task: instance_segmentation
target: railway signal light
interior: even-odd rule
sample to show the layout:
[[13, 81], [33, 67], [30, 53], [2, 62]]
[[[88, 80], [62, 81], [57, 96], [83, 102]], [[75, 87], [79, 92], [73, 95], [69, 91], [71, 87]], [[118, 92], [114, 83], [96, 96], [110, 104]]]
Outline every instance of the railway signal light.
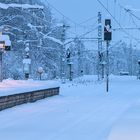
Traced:
[[104, 33], [104, 40], [107, 41], [111, 41], [112, 40], [112, 36], [111, 25], [111, 19], [105, 19]]

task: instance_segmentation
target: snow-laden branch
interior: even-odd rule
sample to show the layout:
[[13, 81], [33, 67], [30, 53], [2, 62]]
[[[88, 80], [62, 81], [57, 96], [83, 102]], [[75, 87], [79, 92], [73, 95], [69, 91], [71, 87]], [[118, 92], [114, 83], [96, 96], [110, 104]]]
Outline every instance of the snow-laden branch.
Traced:
[[45, 38], [50, 40], [61, 45], [63, 45], [63, 42], [58, 39], [55, 38], [50, 36], [45, 35], [43, 38], [45, 39]]
[[23, 30], [21, 30], [21, 29], [14, 26], [9, 25], [7, 24], [8, 25], [4, 24], [6, 25], [2, 25], [1, 24], [0, 29], [9, 28], [9, 30], [16, 30], [20, 32], [23, 32]]
[[37, 28], [43, 28], [45, 26], [41, 25], [34, 25], [30, 23], [29, 23], [26, 25], [32, 29], [36, 29], [37, 31]]
[[14, 8], [21, 8], [26, 9], [30, 8], [34, 9], [35, 8], [40, 9], [44, 9], [44, 6], [36, 5], [38, 4], [33, 5], [27, 4], [18, 4], [14, 3], [12, 4], [8, 4], [0, 3], [0, 8], [5, 9], [7, 9], [11, 7]]
[[[23, 17], [19, 15], [15, 15], [13, 16], [8, 16], [2, 17], [4, 18], [0, 20], [1, 23], [4, 23], [9, 22], [15, 19], [16, 18], [21, 18]], [[7, 18], [7, 20], [4, 19]]]

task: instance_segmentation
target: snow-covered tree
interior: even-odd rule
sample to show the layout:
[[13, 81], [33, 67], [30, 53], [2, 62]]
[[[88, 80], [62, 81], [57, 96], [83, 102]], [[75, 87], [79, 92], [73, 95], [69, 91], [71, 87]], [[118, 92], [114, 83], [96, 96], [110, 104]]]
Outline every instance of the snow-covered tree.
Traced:
[[[32, 78], [36, 78], [37, 74], [37, 67], [42, 66], [44, 70], [44, 73], [49, 73], [48, 79], [49, 78], [53, 78], [59, 74], [60, 53], [60, 49], [62, 45], [60, 40], [62, 27], [53, 24], [53, 19], [50, 8], [43, 3], [38, 0], [2, 0], [0, 6], [0, 26], [3, 33], [3, 34], [7, 34], [9, 35], [12, 42], [12, 51], [8, 52], [7, 52], [3, 55], [4, 59], [3, 58], [4, 62], [3, 68], [4, 66], [3, 74], [4, 72], [4, 78], [12, 77], [12, 78], [16, 77], [14, 75], [15, 72], [18, 78], [23, 78], [24, 76], [23, 69], [23, 65], [22, 61], [24, 57], [24, 50], [27, 42], [30, 46], [30, 56], [32, 60], [31, 67], [31, 76]], [[55, 28], [53, 27], [56, 26]]]

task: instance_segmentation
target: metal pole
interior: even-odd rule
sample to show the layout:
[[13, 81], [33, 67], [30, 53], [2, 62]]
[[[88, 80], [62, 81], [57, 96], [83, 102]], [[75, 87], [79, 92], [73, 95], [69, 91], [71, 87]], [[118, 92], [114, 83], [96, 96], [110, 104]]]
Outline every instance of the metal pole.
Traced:
[[70, 81], [72, 81], [72, 64], [70, 64]]
[[102, 64], [102, 79], [104, 79], [104, 64]]
[[138, 74], [137, 79], [140, 79], [140, 63], [138, 66]]
[[139, 66], [139, 73], [138, 78], [140, 81], [140, 63]]
[[98, 76], [98, 80], [99, 80], [103, 79], [101, 78], [105, 76], [102, 75], [104, 74], [102, 64], [101, 65], [103, 57], [102, 50], [102, 17], [101, 12], [98, 12], [98, 61], [97, 70]]
[[3, 78], [3, 77], [2, 64], [2, 52], [0, 52], [0, 82], [2, 82]]
[[78, 45], [78, 77], [82, 76], [81, 75], [81, 52], [82, 54], [81, 49], [81, 45]]
[[63, 84], [67, 81], [65, 81], [66, 79], [66, 72], [65, 67], [66, 69], [65, 65], [66, 67], [66, 60], [65, 56], [66, 58], [65, 53], [65, 47], [66, 43], [65, 45], [66, 35], [66, 29], [70, 27], [71, 26], [66, 26], [64, 23], [63, 25], [62, 28], [63, 26], [62, 35], [62, 41], [63, 45], [62, 43], [61, 56], [61, 80]]
[[107, 41], [106, 55], [106, 59], [107, 63], [106, 68], [106, 91], [109, 92], [109, 41]]
[[62, 41], [63, 45], [62, 43], [61, 56], [61, 78], [63, 85], [65, 82], [65, 44], [64, 46], [65, 40], [65, 33], [66, 27], [64, 23], [63, 26], [62, 37]]
[[130, 65], [131, 69], [130, 67], [130, 73], [132, 77], [133, 75], [133, 52], [132, 45], [132, 41], [131, 39], [130, 46]]
[[138, 60], [138, 70], [137, 79], [139, 79], [140, 81], [140, 60]]

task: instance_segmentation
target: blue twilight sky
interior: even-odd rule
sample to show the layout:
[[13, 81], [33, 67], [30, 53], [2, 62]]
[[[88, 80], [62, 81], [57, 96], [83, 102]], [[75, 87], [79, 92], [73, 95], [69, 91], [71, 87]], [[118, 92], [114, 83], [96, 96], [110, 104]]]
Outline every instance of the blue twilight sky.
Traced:
[[[79, 23], [93, 16], [97, 15], [97, 13], [100, 9], [100, 11], [104, 11], [103, 9], [97, 1], [98, 0], [48, 0], [51, 4], [67, 16], [69, 17], [75, 21]], [[113, 12], [114, 4], [115, 1], [118, 3], [122, 4], [124, 6], [128, 6], [128, 5], [132, 7], [132, 8], [136, 8], [136, 9], [140, 8], [140, 2], [139, 0], [101, 0], [101, 1], [107, 8], [107, 4], [108, 2], [108, 6], [109, 10]]]
[[[88, 31], [92, 28], [91, 25], [93, 25], [93, 27], [99, 25], [95, 22], [97, 22], [97, 15], [98, 11], [101, 11], [103, 15], [103, 19], [108, 17], [109, 14], [104, 9], [97, 1], [98, 0], [49, 0], [47, 1], [51, 4], [65, 15], [77, 23], [80, 23], [92, 17], [95, 17], [95, 20], [94, 18], [91, 20], [81, 25], [87, 26], [85, 27], [87, 28], [83, 28], [77, 25], [76, 30], [79, 35]], [[140, 27], [140, 21], [133, 17], [132, 17], [122, 9], [117, 5], [120, 4], [125, 7], [131, 8], [133, 11], [133, 13], [140, 17], [140, 0], [100, 0], [105, 6], [112, 14], [123, 27]], [[122, 39], [129, 40], [130, 43], [130, 37], [123, 33], [119, 34], [121, 33], [117, 31], [113, 33], [114, 37], [114, 39]], [[127, 30], [128, 33], [133, 35], [139, 38], [140, 36], [140, 30]], [[61, 20], [62, 18], [62, 16], [52, 9], [52, 11], [54, 14], [54, 16]], [[115, 28], [119, 27], [113, 19], [112, 20], [112, 27]], [[90, 36], [97, 36], [97, 32], [93, 32], [95, 33], [90, 34]], [[73, 28], [74, 24], [72, 22], [68, 21], [71, 25]], [[73, 31], [74, 31], [74, 29], [70, 29]], [[136, 43], [138, 42], [133, 41]]]

